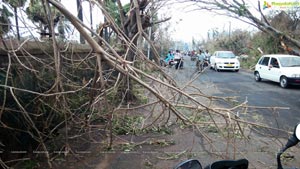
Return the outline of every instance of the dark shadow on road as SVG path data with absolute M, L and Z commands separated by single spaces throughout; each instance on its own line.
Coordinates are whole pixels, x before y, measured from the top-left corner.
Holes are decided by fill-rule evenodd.
M 273 87 L 276 87 L 281 88 L 279 84 L 279 83 L 271 81 L 265 80 L 264 79 L 260 82 L 258 83 L 262 83 L 267 84 Z M 290 85 L 286 88 L 284 89 L 291 90 L 299 90 L 300 89 L 300 85 Z

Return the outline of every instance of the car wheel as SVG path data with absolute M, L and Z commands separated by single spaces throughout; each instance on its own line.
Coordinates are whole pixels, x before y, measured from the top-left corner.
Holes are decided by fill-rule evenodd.
M 287 78 L 283 76 L 283 77 L 280 78 L 280 85 L 282 88 L 286 88 L 288 85 Z
M 259 72 L 256 72 L 255 75 L 255 79 L 257 82 L 261 81 L 261 78 Z
M 239 72 L 239 69 L 238 69 L 236 70 L 235 71 L 235 72 Z

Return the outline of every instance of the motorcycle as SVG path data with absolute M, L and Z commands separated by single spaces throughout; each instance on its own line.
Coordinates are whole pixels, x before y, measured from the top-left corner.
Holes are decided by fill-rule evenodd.
M 175 61 L 172 59 L 168 61 L 164 60 L 160 60 L 160 65 L 166 67 L 166 66 L 171 67 L 177 63 L 177 61 Z
M 204 60 L 204 65 L 205 67 L 209 66 L 210 62 L 209 64 L 209 60 L 210 59 L 206 58 Z
M 278 169 L 283 169 L 281 161 L 281 158 L 280 158 L 283 153 L 289 148 L 294 146 L 297 145 L 300 140 L 300 123 L 299 123 L 295 126 L 293 134 L 288 140 L 285 146 L 281 148 L 279 152 L 277 153 L 276 157 L 277 159 Z
M 172 59 L 173 60 L 170 60 L 168 64 L 171 68 L 172 66 L 177 64 L 177 61 L 176 61 Z
M 209 66 L 209 63 L 207 58 L 204 58 L 201 62 L 199 59 L 196 63 L 197 70 L 201 72 L 205 69 L 204 68 Z
M 211 164 L 207 165 L 204 169 L 247 169 L 249 163 L 247 159 L 239 159 L 237 160 L 222 160 L 214 162 Z M 299 123 L 295 126 L 293 134 L 288 140 L 285 146 L 281 148 L 276 157 L 277 161 L 277 165 L 278 169 L 283 169 L 281 161 L 281 156 L 287 149 L 296 145 L 300 140 L 300 123 Z M 202 165 L 201 164 L 198 160 L 194 159 L 190 159 L 181 163 L 174 167 L 174 169 L 202 169 Z
M 204 169 L 247 169 L 248 167 L 248 163 L 249 163 L 247 159 L 240 159 L 238 160 L 223 160 L 217 161 L 211 164 L 207 165 Z M 177 165 L 174 169 L 202 169 L 202 165 L 201 164 L 198 160 L 192 159 L 185 161 Z

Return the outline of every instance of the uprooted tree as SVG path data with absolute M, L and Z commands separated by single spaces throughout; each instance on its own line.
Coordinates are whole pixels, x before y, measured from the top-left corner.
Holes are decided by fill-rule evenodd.
M 95 2 L 105 15 L 107 23 L 101 24 L 98 33 L 93 32 L 97 40 L 93 39 L 84 29 L 84 25 L 67 11 L 56 1 L 33 1 L 27 9 L 30 18 L 40 23 L 42 31 L 49 30 L 48 34 L 52 37 L 52 40 L 44 43 L 36 43 L 32 49 L 26 48 L 30 39 L 26 39 L 24 42 L 12 41 L 1 38 L 1 82 L 1 108 L 0 112 L 1 128 L 1 146 L 5 146 L 5 153 L 1 154 L 1 164 L 4 169 L 8 165 L 4 162 L 13 158 L 20 158 L 19 154 L 13 157 L 6 155 L 15 149 L 30 150 L 38 148 L 44 151 L 50 167 L 52 166 L 50 160 L 51 155 L 47 150 L 46 140 L 55 136 L 60 128 L 65 128 L 78 120 L 89 126 L 95 117 L 93 112 L 101 112 L 102 115 L 96 113 L 98 117 L 96 121 L 102 118 L 106 123 L 107 129 L 112 131 L 113 114 L 116 108 L 130 102 L 127 92 L 134 96 L 133 80 L 155 93 L 154 89 L 140 79 L 144 72 L 135 67 L 147 67 L 151 64 L 153 69 L 160 70 L 159 66 L 146 58 L 143 53 L 138 47 L 138 38 L 147 37 L 144 30 L 148 27 L 153 25 L 145 9 L 150 2 L 144 1 L 132 1 L 129 13 L 126 17 L 119 1 L 121 17 L 123 16 L 122 29 L 117 25 L 106 10 L 106 6 L 101 1 Z M 55 19 L 60 16 L 53 7 L 58 8 L 74 25 L 90 44 L 91 50 L 84 59 L 69 55 L 71 47 L 56 40 L 55 34 Z M 117 40 L 119 48 L 114 50 L 102 36 L 103 27 L 110 27 L 114 32 L 114 36 Z M 9 31 L 7 22 L 2 22 L 8 27 L 1 29 L 1 34 Z M 163 76 L 171 82 L 171 87 L 175 83 L 164 73 Z M 167 104 L 169 102 L 159 94 L 155 94 Z M 155 51 L 154 46 L 150 39 L 147 40 Z M 157 52 L 154 58 L 158 63 Z M 111 138 L 109 148 L 113 144 Z M 66 137 L 69 131 L 65 130 Z M 68 149 L 68 140 L 65 145 Z M 21 60 L 20 56 L 24 56 Z M 24 140 L 24 142 L 17 141 Z

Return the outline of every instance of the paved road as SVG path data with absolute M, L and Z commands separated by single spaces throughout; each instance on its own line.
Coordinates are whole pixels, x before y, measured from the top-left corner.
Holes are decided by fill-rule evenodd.
M 252 106 L 275 107 L 286 107 L 290 110 L 283 110 L 273 111 L 269 110 L 261 109 L 256 110 L 256 113 L 261 114 L 264 118 L 267 123 L 272 126 L 276 126 L 276 119 L 279 124 L 279 127 L 285 129 L 289 128 L 293 126 L 300 121 L 300 86 L 293 86 L 287 89 L 281 88 L 278 83 L 274 83 L 269 81 L 255 82 L 252 71 L 240 70 L 239 72 L 225 71 L 217 72 L 208 68 L 204 73 L 204 74 L 200 76 L 199 81 L 204 84 L 211 83 L 218 88 L 219 92 L 213 95 L 224 96 L 238 96 L 238 101 L 243 102 L 246 100 L 248 101 L 248 105 Z M 190 59 L 186 58 L 186 65 L 190 68 L 194 67 L 195 63 L 190 61 Z

